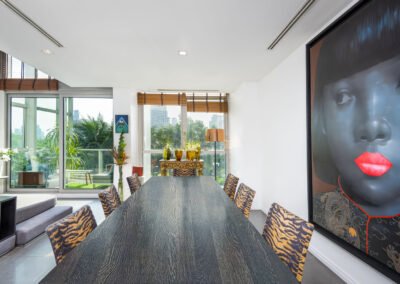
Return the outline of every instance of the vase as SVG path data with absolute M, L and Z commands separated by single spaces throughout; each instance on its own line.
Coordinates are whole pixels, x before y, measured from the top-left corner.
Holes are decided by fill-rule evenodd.
M 181 150 L 175 150 L 175 156 L 177 161 L 181 161 L 183 155 L 183 151 Z
M 187 160 L 193 161 L 196 157 L 196 150 L 187 150 L 186 152 L 186 156 Z
M 166 160 L 170 160 L 171 156 L 171 150 L 169 146 L 165 146 L 163 150 L 163 159 Z
M 119 167 L 119 174 L 118 187 L 118 191 L 120 198 L 121 202 L 125 201 L 124 200 L 123 195 L 123 175 L 122 168 L 123 168 L 121 164 Z

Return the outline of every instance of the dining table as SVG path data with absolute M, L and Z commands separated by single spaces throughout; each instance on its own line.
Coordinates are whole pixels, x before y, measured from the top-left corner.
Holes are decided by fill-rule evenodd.
M 95 229 L 84 241 L 75 248 L 46 276 L 42 279 L 40 283 L 298 283 L 288 267 L 281 261 L 254 226 L 242 213 L 211 176 L 194 176 L 192 177 L 151 177 L 138 191 L 133 194 Z

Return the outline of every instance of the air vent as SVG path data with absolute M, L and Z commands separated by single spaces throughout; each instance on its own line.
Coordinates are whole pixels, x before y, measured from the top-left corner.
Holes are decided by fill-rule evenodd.
M 30 18 L 24 13 L 19 9 L 7 0 L 0 0 L 2 3 L 16 14 L 43 35 L 49 40 L 57 46 L 61 48 L 63 45 L 52 36 L 48 33 L 41 27 L 37 24 Z
M 290 21 L 287 25 L 275 39 L 270 45 L 268 48 L 268 50 L 272 50 L 280 41 L 294 25 L 307 11 L 312 5 L 315 1 L 316 0 L 308 0 L 296 14 Z

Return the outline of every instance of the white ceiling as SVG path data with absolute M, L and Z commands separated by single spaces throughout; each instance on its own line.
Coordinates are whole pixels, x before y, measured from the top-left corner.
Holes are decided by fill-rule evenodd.
M 124 87 L 142 90 L 167 89 L 215 89 L 223 91 L 233 91 L 242 81 L 252 81 L 260 79 L 296 48 L 316 32 L 352 1 L 348 0 L 318 0 L 285 37 L 272 51 L 268 51 L 267 47 L 303 5 L 305 0 L 170 0 L 149 0 L 145 1 L 133 0 L 71 0 L 67 1 L 55 0 L 9 0 L 54 37 L 63 44 L 65 48 L 58 48 L 42 35 L 8 9 L 0 1 L 0 49 L 38 68 L 71 86 L 92 87 Z M 40 52 L 47 47 L 55 53 L 49 56 Z M 184 57 L 177 55 L 178 50 L 186 50 L 189 54 Z

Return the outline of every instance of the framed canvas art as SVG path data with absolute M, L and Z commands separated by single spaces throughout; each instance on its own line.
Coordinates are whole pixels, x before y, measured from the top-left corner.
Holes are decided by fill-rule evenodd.
M 307 77 L 308 151 L 309 195 L 309 218 L 317 230 L 349 251 L 393 279 L 399 282 L 400 270 L 400 0 L 370 0 L 360 2 L 307 44 Z
M 128 133 L 128 115 L 115 115 L 115 132 L 118 133 Z

